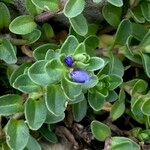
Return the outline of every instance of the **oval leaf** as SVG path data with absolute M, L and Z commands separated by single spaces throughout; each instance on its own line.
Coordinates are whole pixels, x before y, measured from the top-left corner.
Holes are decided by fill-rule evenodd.
M 121 20 L 122 10 L 122 8 L 113 6 L 114 5 L 109 4 L 107 5 L 105 5 L 102 10 L 102 13 L 105 19 L 110 25 L 114 26 L 118 26 Z
M 119 7 L 123 6 L 123 0 L 107 0 L 108 2 L 117 7 Z
M 88 101 L 90 106 L 96 111 L 97 111 L 101 110 L 103 106 L 105 101 L 105 97 L 97 91 L 93 91 L 92 94 L 90 91 L 88 94 Z
M 146 74 L 150 79 L 150 64 L 149 66 L 150 62 L 150 56 L 148 54 L 140 53 L 140 55 L 141 55 L 144 68 Z
M 13 84 L 13 88 L 14 87 L 25 93 L 40 92 L 41 91 L 41 87 L 33 82 L 29 77 L 27 74 L 22 74 L 24 75 L 21 75 L 17 78 Z
M 106 125 L 98 121 L 94 120 L 93 122 L 92 120 L 91 127 L 92 133 L 96 139 L 100 141 L 104 141 L 105 139 L 111 135 L 111 133 L 110 128 Z
M 53 49 L 54 50 L 58 48 L 58 46 L 54 44 L 50 43 L 52 44 L 48 43 L 46 44 L 44 44 L 38 47 L 33 51 L 33 55 L 36 60 L 44 60 L 45 58 L 45 56 L 47 52 L 49 49 Z
M 45 122 L 45 123 L 50 124 L 54 124 L 61 121 L 65 118 L 65 113 L 60 114 L 62 115 L 56 116 L 53 114 L 49 112 L 47 112 L 47 116 Z
M 26 8 L 29 13 L 34 16 L 40 14 L 43 10 L 33 4 L 32 0 L 26 0 L 25 2 Z
M 71 18 L 70 19 L 70 23 L 72 27 L 76 33 L 82 36 L 85 36 L 88 32 L 88 27 L 86 19 L 82 14 L 79 15 L 75 17 Z
M 37 150 L 41 150 L 41 146 L 40 145 L 35 138 L 33 138 L 30 134 L 28 142 L 24 150 L 33 150 L 33 149 Z
M 27 40 L 27 44 L 31 44 L 35 42 L 39 39 L 41 35 L 41 31 L 37 29 L 34 30 L 30 33 L 23 35 L 23 39 Z
M 63 78 L 61 84 L 64 91 L 64 92 L 68 98 L 72 101 L 75 100 L 76 97 L 81 94 L 82 91 L 81 86 L 80 84 L 73 82 L 69 81 L 69 79 Z
M 96 57 L 91 57 L 88 63 L 90 64 L 85 68 L 89 71 L 95 71 L 100 69 L 104 67 L 104 60 L 102 58 Z
M 49 85 L 51 84 L 51 80 L 48 74 L 46 73 L 45 66 L 47 62 L 48 61 L 42 60 L 38 60 L 40 61 L 37 61 L 30 67 L 28 72 L 29 76 L 33 82 L 37 83 L 38 84 L 42 85 L 46 86 L 44 85 Z
M 144 114 L 150 116 L 150 99 L 146 99 L 143 103 L 141 107 L 141 109 L 143 113 Z
M 21 97 L 21 96 L 14 94 L 6 94 L 8 95 L 4 95 L 0 97 L 0 115 L 4 115 L 5 116 L 10 115 L 23 111 L 23 107 L 22 105 L 23 101 Z
M 51 11 L 55 12 L 59 10 L 59 0 L 49 0 L 51 1 L 47 0 L 31 0 L 34 5 L 43 10 L 44 8 L 45 11 L 49 10 L 47 11 Z
M 83 11 L 85 4 L 85 0 L 68 0 L 64 8 L 64 13 L 66 17 L 70 18 L 75 17 L 80 14 L 81 14 L 82 10 Z
M 42 125 L 44 122 L 46 118 L 47 112 L 44 100 L 38 100 L 28 99 L 25 105 L 25 117 L 30 128 L 30 129 L 35 130 L 39 129 Z
M 82 101 L 73 105 L 73 115 L 74 119 L 76 122 L 80 122 L 85 116 L 87 111 L 87 101 L 85 100 Z
M 36 28 L 36 24 L 32 18 L 30 16 L 26 15 L 21 15 L 23 16 L 20 16 L 16 18 L 10 23 L 9 27 L 10 31 L 16 34 L 20 34 L 22 35 L 27 34 L 31 32 Z
M 69 56 L 69 55 L 73 54 L 74 51 L 77 47 L 79 43 L 75 36 L 71 35 L 70 36 L 69 35 L 63 44 L 61 48 L 61 53 L 64 53 Z
M 26 125 L 23 120 L 13 120 L 13 119 L 9 121 L 6 128 L 6 136 L 9 138 L 6 138 L 7 143 L 10 148 L 16 150 L 23 150 L 27 144 L 28 143 L 29 135 L 29 131 Z
M 132 32 L 131 23 L 129 20 L 123 19 L 125 20 L 122 20 L 118 27 L 115 37 L 115 41 L 114 44 L 125 45 L 129 36 L 130 36 Z
M 62 114 L 65 110 L 66 97 L 65 97 L 63 92 L 60 86 L 58 85 L 51 85 L 53 86 L 48 86 L 47 89 L 45 99 L 46 105 L 49 111 L 54 115 L 58 116 Z
M 4 28 L 8 28 L 9 24 L 11 20 L 9 9 L 7 7 L 4 3 L 0 2 L 0 8 L 1 12 L 0 19 L 0 30 Z
M 41 129 L 40 127 L 40 132 L 46 140 L 52 143 L 57 143 L 58 141 L 57 136 L 54 134 L 56 133 L 54 133 L 47 128 L 46 127 L 42 127 Z
M 2 43 L 0 46 L 0 59 L 4 60 L 5 62 L 9 64 L 13 64 L 17 62 L 16 51 L 16 47 L 12 45 L 10 41 L 6 39 L 4 39 L 3 38 Z
M 63 67 L 61 63 L 56 59 L 54 59 L 52 60 L 45 65 L 45 68 L 47 75 L 48 73 L 49 79 L 51 82 L 51 83 L 55 83 L 60 81 L 62 79 L 63 75 Z

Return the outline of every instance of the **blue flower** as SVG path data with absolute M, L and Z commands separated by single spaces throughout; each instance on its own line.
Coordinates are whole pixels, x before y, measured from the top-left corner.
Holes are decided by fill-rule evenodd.
M 71 56 L 66 56 L 68 57 L 65 57 L 64 61 L 67 66 L 72 67 L 72 66 L 74 62 Z
M 78 83 L 84 83 L 90 80 L 90 76 L 86 71 L 79 69 L 74 69 L 74 70 L 70 72 L 70 73 L 72 80 Z

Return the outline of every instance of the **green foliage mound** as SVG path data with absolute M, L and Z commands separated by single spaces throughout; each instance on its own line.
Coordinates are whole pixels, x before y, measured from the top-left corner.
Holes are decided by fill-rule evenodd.
M 55 143 L 59 142 L 59 138 L 58 130 L 62 131 L 65 136 L 69 134 L 68 138 L 75 140 L 68 140 L 78 149 L 90 148 L 94 150 L 102 149 L 107 150 L 142 150 L 150 149 L 150 88 L 148 84 L 150 79 L 150 0 L 93 0 L 92 4 L 96 6 L 101 4 L 101 8 L 99 11 L 103 18 L 100 24 L 92 23 L 88 20 L 84 12 L 86 6 L 89 1 L 83 0 L 68 0 L 63 2 L 59 0 L 27 0 L 19 2 L 24 6 L 25 10 L 24 14 L 19 13 L 16 4 L 18 0 L 2 0 L 0 4 L 0 81 L 2 90 L 0 98 L 0 150 L 42 150 L 41 141 L 46 141 L 50 143 Z M 59 26 L 62 20 L 56 21 L 55 17 L 60 16 L 64 17 L 68 22 L 69 26 Z

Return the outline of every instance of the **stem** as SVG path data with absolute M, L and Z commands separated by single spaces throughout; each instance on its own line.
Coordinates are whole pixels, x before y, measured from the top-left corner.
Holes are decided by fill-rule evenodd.
M 38 22 L 44 22 L 52 18 L 57 15 L 63 13 L 61 12 L 44 12 L 36 16 L 35 17 L 35 21 Z
M 109 138 L 108 137 L 105 141 L 104 150 L 110 150 L 111 139 Z
M 29 46 L 25 45 L 24 45 L 22 46 L 21 47 L 22 53 L 23 53 L 27 56 L 31 58 L 33 58 L 33 53 L 30 49 Z
M 22 112 L 18 113 L 17 113 L 12 116 L 12 118 L 17 120 L 23 117 L 24 115 L 24 113 Z
M 9 34 L 2 34 L 4 35 L 0 35 L 0 41 L 1 43 L 3 39 L 7 39 L 10 40 L 11 43 L 15 45 L 25 45 L 27 42 L 27 40 L 21 39 L 12 38 Z
M 27 42 L 27 40 L 21 39 L 11 38 L 9 39 L 12 44 L 17 45 L 25 45 Z

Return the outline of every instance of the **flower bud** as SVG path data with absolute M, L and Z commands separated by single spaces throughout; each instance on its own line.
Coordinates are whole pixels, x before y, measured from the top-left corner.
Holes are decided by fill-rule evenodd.
M 66 56 L 68 57 L 65 57 L 64 61 L 67 66 L 72 67 L 72 66 L 74 62 L 71 56 Z
M 84 83 L 90 80 L 90 76 L 86 71 L 79 69 L 75 69 L 71 72 L 70 73 L 72 80 L 78 83 Z

